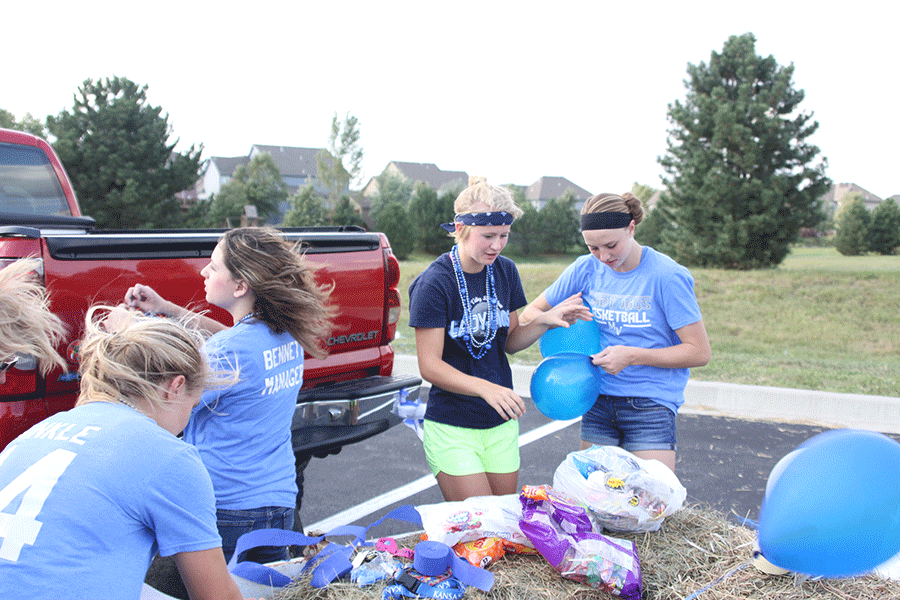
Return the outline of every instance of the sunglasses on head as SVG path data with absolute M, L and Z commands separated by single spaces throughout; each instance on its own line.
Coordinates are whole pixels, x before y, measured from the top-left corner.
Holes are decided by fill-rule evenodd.
M 5 372 L 14 366 L 18 362 L 19 358 L 18 356 L 14 356 L 7 361 L 0 362 L 0 373 Z

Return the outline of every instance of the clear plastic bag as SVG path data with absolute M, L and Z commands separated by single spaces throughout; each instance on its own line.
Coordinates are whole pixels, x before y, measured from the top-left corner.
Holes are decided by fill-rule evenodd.
M 553 487 L 573 497 L 586 505 L 599 523 L 605 528 L 613 531 L 630 532 L 657 531 L 665 518 L 681 508 L 686 497 L 686 491 L 674 473 L 660 461 L 641 459 L 621 448 L 614 446 L 594 446 L 588 449 L 570 453 L 554 473 Z

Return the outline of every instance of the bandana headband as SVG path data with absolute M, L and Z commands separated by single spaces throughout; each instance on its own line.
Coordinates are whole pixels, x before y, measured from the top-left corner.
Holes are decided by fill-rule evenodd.
M 630 213 L 613 212 L 601 212 L 597 213 L 581 214 L 581 230 L 616 229 L 628 227 L 632 220 Z
M 513 215 L 506 211 L 499 211 L 495 212 L 464 213 L 455 215 L 454 222 L 440 224 L 440 227 L 451 233 L 455 230 L 455 223 L 458 222 L 464 225 L 471 226 L 494 226 L 511 225 L 514 220 Z

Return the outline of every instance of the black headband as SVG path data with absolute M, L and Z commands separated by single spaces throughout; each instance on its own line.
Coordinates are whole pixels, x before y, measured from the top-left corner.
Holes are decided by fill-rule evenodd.
M 498 211 L 496 212 L 484 212 L 456 214 L 454 222 L 441 224 L 440 227 L 451 233 L 455 230 L 455 222 L 471 226 L 494 226 L 511 225 L 514 220 L 513 215 L 506 211 Z
M 613 212 L 600 212 L 596 213 L 581 214 L 581 230 L 616 229 L 627 227 L 633 219 L 629 213 Z

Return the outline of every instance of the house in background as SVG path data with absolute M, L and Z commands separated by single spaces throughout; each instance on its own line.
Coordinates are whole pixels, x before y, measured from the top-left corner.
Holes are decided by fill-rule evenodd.
M 466 172 L 460 171 L 446 171 L 442 170 L 432 163 L 422 163 L 391 161 L 382 172 L 382 176 L 389 173 L 412 183 L 422 183 L 435 190 L 440 194 L 450 190 L 463 190 L 468 184 L 468 176 Z M 377 177 L 372 177 L 362 191 L 362 195 L 367 198 L 371 198 L 377 195 L 379 183 Z
M 865 208 L 870 211 L 881 203 L 882 199 L 854 183 L 839 183 L 833 185 L 821 198 L 824 211 L 830 217 L 834 217 L 844 205 L 849 195 L 854 194 L 862 197 Z
M 541 210 L 550 200 L 562 198 L 566 192 L 571 192 L 575 199 L 575 210 L 579 213 L 585 201 L 592 197 L 591 193 L 563 177 L 544 176 L 540 178 L 525 189 L 525 199 L 533 205 L 537 210 Z
M 208 161 L 197 187 L 196 197 L 201 200 L 205 200 L 218 193 L 225 184 L 232 179 L 238 166 L 247 166 L 254 157 L 262 153 L 269 153 L 280 172 L 288 191 L 289 196 L 294 194 L 303 187 L 311 183 L 318 193 L 324 197 L 328 194 L 318 177 L 317 155 L 323 149 L 253 144 L 248 156 L 232 157 L 211 157 Z M 277 214 L 269 219 L 269 223 L 280 223 L 286 213 L 291 209 L 290 202 L 284 200 L 278 207 Z

